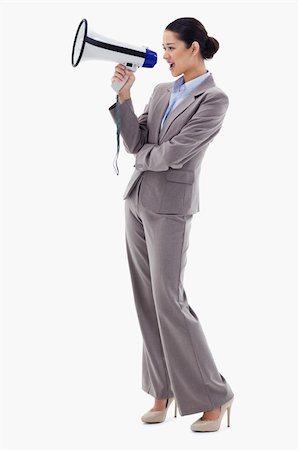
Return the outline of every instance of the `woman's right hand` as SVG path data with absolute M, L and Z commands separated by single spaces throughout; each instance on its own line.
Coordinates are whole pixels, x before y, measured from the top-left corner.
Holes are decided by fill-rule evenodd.
M 127 69 L 126 68 L 123 64 L 119 64 L 115 66 L 115 72 L 111 80 L 112 84 L 115 81 L 123 81 L 125 75 L 128 75 L 128 79 L 123 87 L 119 90 L 118 94 L 120 99 L 125 100 L 129 98 L 130 98 L 130 90 L 132 86 L 135 81 L 135 76 L 133 72 Z

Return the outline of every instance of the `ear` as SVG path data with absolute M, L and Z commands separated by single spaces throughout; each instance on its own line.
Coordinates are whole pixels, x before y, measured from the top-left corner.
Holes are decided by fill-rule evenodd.
M 200 46 L 198 42 L 197 41 L 193 41 L 192 45 L 191 43 L 192 53 L 193 55 L 197 55 L 198 54 L 200 50 Z

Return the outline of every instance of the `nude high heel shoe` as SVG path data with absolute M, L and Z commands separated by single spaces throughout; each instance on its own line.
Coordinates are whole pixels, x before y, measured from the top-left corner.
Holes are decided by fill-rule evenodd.
M 208 431 L 217 431 L 220 427 L 221 421 L 224 414 L 227 409 L 227 427 L 230 427 L 230 411 L 232 403 L 233 403 L 234 397 L 232 397 L 229 401 L 222 405 L 221 406 L 221 410 L 218 419 L 212 420 L 201 420 L 202 418 L 199 419 L 192 423 L 191 428 L 192 431 L 199 431 L 203 432 Z
M 174 416 L 175 417 L 177 417 L 177 406 L 176 401 L 174 397 L 167 399 L 165 408 L 163 410 L 159 411 L 152 411 L 150 410 L 145 413 L 141 418 L 142 421 L 146 423 L 160 423 L 164 421 L 166 417 L 168 409 L 173 400 L 174 400 L 175 409 Z

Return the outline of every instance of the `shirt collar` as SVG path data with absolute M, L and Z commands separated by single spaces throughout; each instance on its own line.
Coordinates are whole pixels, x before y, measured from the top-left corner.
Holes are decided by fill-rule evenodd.
M 182 76 L 174 82 L 172 90 L 173 93 L 183 92 L 186 90 L 190 91 L 198 85 L 206 78 L 210 75 L 210 73 L 207 69 L 207 72 L 185 83 L 184 82 L 184 76 Z

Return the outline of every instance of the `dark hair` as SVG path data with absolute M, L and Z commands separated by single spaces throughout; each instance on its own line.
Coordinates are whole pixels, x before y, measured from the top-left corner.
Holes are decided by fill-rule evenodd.
M 184 41 L 186 45 L 186 48 L 190 48 L 192 43 L 197 40 L 200 46 L 200 52 L 204 60 L 205 59 L 211 59 L 216 52 L 218 51 L 219 47 L 219 42 L 214 38 L 209 36 L 205 28 L 201 22 L 194 18 L 188 17 L 184 17 L 175 20 L 166 26 L 165 30 L 173 31 L 173 32 L 178 34 L 178 39 Z

